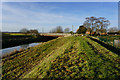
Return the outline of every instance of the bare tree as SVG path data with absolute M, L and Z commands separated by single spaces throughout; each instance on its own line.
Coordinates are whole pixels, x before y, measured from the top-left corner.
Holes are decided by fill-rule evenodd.
M 71 30 L 69 28 L 65 28 L 64 31 L 66 33 L 67 33 Z
M 50 33 L 56 33 L 56 31 L 57 30 L 54 29 L 50 30 Z
M 90 35 L 91 33 L 91 32 L 96 31 L 98 33 L 106 32 L 107 27 L 110 25 L 110 21 L 108 20 L 105 19 L 107 18 L 101 17 L 97 18 L 93 16 L 91 17 L 87 17 L 86 20 L 83 25 L 86 27 L 88 27 L 86 28 L 90 30 Z
M 90 30 L 90 34 L 94 31 L 95 27 L 95 22 L 96 24 L 97 18 L 93 16 L 91 17 L 87 17 L 85 22 L 82 24 L 86 27 L 88 27 L 86 28 Z
M 50 32 L 53 33 L 63 33 L 63 30 L 61 26 L 57 26 L 56 28 L 51 30 Z
M 58 33 L 63 33 L 63 30 L 61 26 L 57 26 L 56 31 Z
M 24 28 L 20 30 L 20 32 L 25 33 L 27 33 L 28 29 Z
M 118 28 L 116 27 L 112 27 L 107 30 L 110 32 L 117 32 L 118 30 Z
M 28 31 L 29 33 L 28 29 L 24 28 L 19 31 L 27 35 Z
M 103 17 L 99 17 L 96 23 L 98 26 L 95 28 L 100 31 L 100 33 L 104 32 L 110 24 L 110 21 L 109 20 L 105 20 L 107 19 Z
M 38 34 L 38 30 L 36 29 L 32 30 L 32 28 L 29 32 L 31 33 Z
M 91 27 L 91 23 L 88 22 L 90 21 L 85 21 L 83 24 L 83 26 L 87 27 L 85 28 L 90 28 Z

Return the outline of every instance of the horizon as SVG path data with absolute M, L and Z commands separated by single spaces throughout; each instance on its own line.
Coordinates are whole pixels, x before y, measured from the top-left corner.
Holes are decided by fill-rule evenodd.
M 2 27 L 2 32 L 7 32 L 5 31 L 12 32 L 19 32 L 19 30 L 23 28 L 32 29 L 36 29 L 40 32 L 42 32 L 43 27 L 44 28 L 44 32 L 51 32 L 49 31 L 58 26 L 62 26 L 63 29 L 67 28 L 71 28 L 69 29 L 72 30 L 72 24 L 74 27 L 74 32 L 77 30 L 80 25 L 82 25 L 85 20 L 86 17 L 89 17 L 94 16 L 98 18 L 99 17 L 104 17 L 111 22 L 111 25 L 108 27 L 118 27 L 118 2 L 3 2 L 2 7 Z

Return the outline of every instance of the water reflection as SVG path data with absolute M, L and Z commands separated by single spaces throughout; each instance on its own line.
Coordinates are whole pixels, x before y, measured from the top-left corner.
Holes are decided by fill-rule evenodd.
M 19 46 L 23 49 L 25 49 L 29 47 L 29 44 L 24 44 L 26 45 L 21 45 Z
M 20 50 L 22 48 L 23 49 L 27 49 L 28 47 L 32 47 L 41 43 L 29 43 L 31 44 L 26 44 L 18 46 L 8 48 L 2 49 L 2 55 L 5 54 L 7 54 L 13 51 L 14 50 Z

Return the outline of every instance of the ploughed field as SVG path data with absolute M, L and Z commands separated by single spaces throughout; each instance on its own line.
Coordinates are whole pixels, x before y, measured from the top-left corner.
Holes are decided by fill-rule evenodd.
M 70 37 L 63 37 L 52 40 L 36 46 L 34 47 L 29 48 L 22 52 L 19 52 L 15 54 L 9 55 L 8 56 L 3 58 L 2 60 L 3 64 L 2 69 L 2 79 L 7 79 L 14 78 L 18 79 L 19 78 L 76 78 L 87 79 L 96 78 L 94 79 L 101 78 L 108 78 L 106 79 L 112 78 L 110 79 L 116 78 L 120 78 L 120 56 L 108 50 L 107 49 L 96 42 L 92 41 L 91 39 L 84 36 L 84 37 L 77 36 L 79 37 L 77 37 L 74 36 Z

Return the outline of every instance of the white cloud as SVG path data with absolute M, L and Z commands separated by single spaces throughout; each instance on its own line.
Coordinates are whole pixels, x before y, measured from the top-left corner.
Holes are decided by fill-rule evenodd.
M 81 20 L 80 19 L 80 18 L 68 16 L 59 15 L 51 13 L 39 12 L 34 12 L 29 10 L 21 9 L 13 8 L 9 6 L 5 5 L 4 4 L 3 11 L 6 11 L 12 14 L 3 14 L 3 22 L 7 22 L 5 21 L 9 22 L 8 21 L 12 22 L 27 23 L 32 23 L 47 24 L 58 24 L 61 23 L 59 24 L 65 23 L 69 23 L 75 21 L 73 22 L 78 21 L 83 21 Z
M 24 9 L 16 8 L 17 7 L 12 7 L 7 5 L 3 5 L 3 13 L 4 13 L 6 14 L 3 14 L 3 28 L 4 32 L 6 30 L 13 31 L 17 31 L 26 26 L 22 26 L 25 25 L 30 26 L 26 28 L 41 26 L 42 27 L 46 27 L 46 31 L 48 32 L 50 32 L 48 31 L 52 29 L 48 28 L 50 26 L 52 27 L 53 26 L 55 27 L 59 25 L 63 25 L 64 26 L 70 24 L 68 25 L 73 25 L 77 23 L 83 23 L 83 19 L 81 18 L 71 16 L 57 15 L 59 14 L 50 13 L 49 11 L 49 13 L 42 11 L 44 12 L 37 12 Z M 36 25 L 34 26 L 32 26 L 28 24 Z M 4 12 L 10 13 L 11 14 L 7 14 Z
M 19 9 L 15 8 L 12 8 L 12 7 L 5 4 L 3 4 L 2 8 L 4 13 L 4 11 L 6 11 L 14 15 L 21 16 L 19 17 L 24 17 L 23 11 L 22 13 Z M 3 13 L 3 15 L 4 15 L 4 14 Z
M 2 26 L 4 31 L 7 30 L 14 31 L 18 31 L 22 28 L 25 27 L 29 29 L 32 28 L 37 27 L 39 30 L 40 32 L 43 26 L 45 29 L 45 31 L 50 32 L 48 31 L 55 27 L 60 25 L 64 27 L 68 27 L 66 26 L 71 27 L 73 24 L 74 26 L 75 31 L 77 29 L 79 25 L 82 25 L 83 21 L 84 21 L 86 16 L 88 16 L 88 14 L 86 15 L 85 13 L 85 16 L 83 15 L 79 17 L 76 17 L 72 15 L 57 14 L 50 12 L 46 12 L 46 10 L 44 11 L 44 8 L 49 10 L 54 9 L 54 7 L 51 7 L 48 8 L 48 6 L 45 8 L 44 6 L 43 10 L 41 7 L 42 10 L 38 12 L 39 11 L 33 11 L 22 8 L 10 6 L 5 4 L 3 4 L 3 13 L 6 13 L 4 14 L 3 15 L 3 23 L 4 25 Z M 112 23 L 116 23 L 116 20 L 111 20 Z M 34 9 L 34 5 L 31 5 L 31 9 Z M 113 24 L 110 26 L 114 26 L 117 24 Z M 21 4 L 22 7 L 22 5 L 24 6 L 25 4 Z M 58 7 L 55 7 L 55 9 L 56 8 Z

